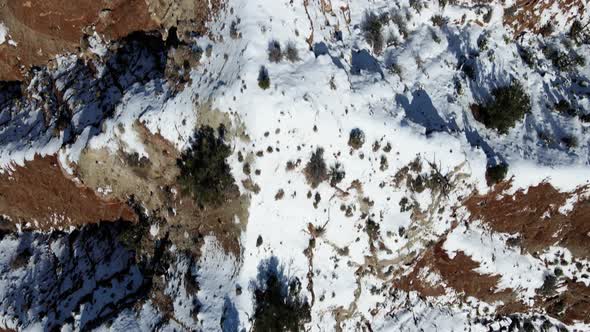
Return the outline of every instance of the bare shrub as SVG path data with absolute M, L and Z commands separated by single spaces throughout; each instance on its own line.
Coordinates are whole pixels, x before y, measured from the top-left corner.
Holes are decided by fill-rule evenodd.
M 304 170 L 304 173 L 307 181 L 311 186 L 312 188 L 316 188 L 320 183 L 328 179 L 327 167 L 323 157 L 324 149 L 319 147 L 313 152 L 311 157 Z
M 365 38 L 372 48 L 374 53 L 378 54 L 382 51 L 384 42 L 382 34 L 382 23 L 379 16 L 372 12 L 366 12 L 361 26 Z
M 276 63 L 282 61 L 283 55 L 281 48 L 281 46 L 279 42 L 275 40 L 271 40 L 268 45 L 268 51 L 269 61 Z
M 288 61 L 293 62 L 299 61 L 300 60 L 299 56 L 298 51 L 295 44 L 292 42 L 288 42 L 286 48 L 285 53 L 285 57 L 286 57 Z

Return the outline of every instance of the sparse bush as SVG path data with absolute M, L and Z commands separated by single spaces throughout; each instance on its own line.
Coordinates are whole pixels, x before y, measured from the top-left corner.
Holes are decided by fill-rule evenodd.
M 409 200 L 407 197 L 403 197 L 400 201 L 399 204 L 400 208 L 400 212 L 405 212 L 409 211 L 413 209 L 413 205 Z M 400 235 L 401 237 L 401 232 Z
M 263 275 L 259 275 L 254 291 L 254 299 L 253 332 L 264 332 L 303 331 L 306 323 L 310 322 L 311 318 L 311 308 L 307 301 L 301 297 L 301 283 L 298 278 L 289 280 L 282 274 L 282 269 L 275 267 L 275 270 L 266 271 Z M 277 260 L 273 256 L 271 263 Z
M 570 71 L 575 70 L 576 66 L 585 64 L 584 58 L 577 54 L 573 52 L 569 54 L 554 47 L 547 47 L 543 49 L 544 56 L 550 60 L 554 67 L 561 71 Z
M 490 23 L 492 16 L 493 12 L 493 8 L 489 8 L 483 16 L 482 18 L 485 24 L 486 23 Z
M 288 42 L 286 47 L 285 54 L 286 57 L 288 61 L 293 62 L 299 61 L 300 60 L 299 56 L 298 51 L 295 44 L 292 42 Z
M 581 121 L 585 123 L 590 123 L 590 114 L 579 114 L 578 116 L 580 120 Z
M 324 149 L 319 147 L 313 152 L 311 157 L 304 170 L 304 173 L 307 181 L 311 186 L 312 188 L 316 188 L 320 183 L 328 179 L 327 167 L 323 157 Z
M 518 46 L 518 53 L 525 64 L 530 67 L 533 67 L 534 63 L 534 57 L 533 52 L 529 51 L 531 50 L 522 46 Z
M 553 25 L 549 23 L 548 23 L 544 25 L 539 29 L 539 33 L 544 37 L 549 37 L 554 31 Z
M 361 129 L 357 128 L 353 128 L 355 129 L 352 129 L 349 136 L 348 145 L 352 147 L 354 149 L 360 149 L 363 145 L 365 142 L 365 137 L 364 133 Z
M 270 86 L 270 78 L 267 69 L 263 66 L 261 66 L 259 71 L 258 80 L 258 84 L 261 89 L 265 90 L 269 88 Z
M 375 222 L 372 218 L 368 218 L 366 222 L 365 229 L 365 230 L 371 241 L 375 241 L 378 239 L 380 230 L 380 225 Z
M 178 161 L 178 165 L 180 169 L 180 175 L 178 179 L 183 191 L 192 194 L 199 205 L 209 205 L 218 206 L 226 200 L 230 191 L 235 184 L 231 174 L 231 170 L 225 159 L 231 155 L 231 148 L 223 142 L 224 130 L 223 126 L 216 131 L 209 126 L 205 126 L 198 129 L 191 140 L 191 144 L 189 148 L 183 152 L 181 157 Z
M 389 164 L 386 156 L 384 155 L 383 154 L 380 158 L 380 169 L 381 171 L 385 171 L 389 168 Z
M 342 166 L 338 161 L 337 163 L 330 167 L 329 175 L 330 177 L 330 184 L 331 186 L 335 186 L 339 183 L 344 179 L 346 174 Z
M 268 53 L 269 61 L 276 63 L 282 61 L 283 55 L 281 48 L 281 46 L 279 42 L 275 40 L 273 40 L 269 42 L 268 47 Z
M 409 31 L 407 25 L 406 20 L 403 16 L 398 13 L 392 15 L 391 21 L 392 19 L 392 21 L 398 28 L 399 33 L 405 38 L 407 38 L 409 34 Z
M 573 40 L 577 42 L 579 42 L 581 39 L 583 29 L 583 25 L 580 21 L 576 19 L 572 24 L 572 25 L 569 32 L 569 37 Z
M 575 136 L 571 135 L 567 135 L 563 137 L 562 138 L 561 140 L 565 146 L 569 149 L 574 149 L 579 146 L 578 140 Z
M 400 44 L 400 40 L 399 39 L 394 33 L 392 30 L 389 30 L 387 34 L 386 43 L 386 45 L 387 47 L 392 46 L 397 46 Z
M 410 0 L 409 3 L 411 8 L 415 9 L 419 14 L 424 7 L 423 1 L 421 0 Z
M 382 51 L 383 45 L 382 27 L 382 23 L 380 19 L 377 15 L 372 12 L 366 12 L 361 26 L 364 36 L 367 41 L 373 48 L 373 52 L 378 54 Z
M 556 112 L 565 115 L 571 116 L 575 116 L 576 115 L 576 111 L 571 106 L 569 102 L 563 99 L 561 100 L 555 104 L 554 109 Z
M 403 73 L 402 68 L 399 64 L 395 62 L 391 62 L 391 63 L 387 65 L 387 70 L 388 68 L 389 73 L 397 75 L 401 78 Z
M 486 179 L 488 183 L 488 185 L 491 185 L 496 184 L 504 180 L 507 174 L 508 169 L 508 165 L 505 163 L 500 163 L 500 164 L 493 166 L 488 167 L 486 170 Z
M 431 20 L 434 26 L 443 27 L 447 24 L 447 19 L 441 15 L 439 14 L 432 16 Z
M 230 37 L 233 39 L 239 39 L 241 36 L 240 32 L 239 32 L 237 27 L 239 23 L 240 20 L 238 18 L 238 21 L 232 21 L 230 27 Z
M 560 277 L 563 276 L 563 270 L 561 268 L 557 267 L 554 269 L 554 273 L 556 277 Z
M 514 127 L 515 123 L 524 117 L 530 110 L 530 98 L 519 82 L 514 82 L 507 86 L 495 88 L 492 92 L 493 99 L 486 104 L 482 105 L 472 105 L 472 111 L 476 120 L 482 123 L 488 128 L 496 129 L 501 134 L 507 133 L 510 128 Z
M 489 38 L 488 34 L 484 33 L 482 34 L 481 34 L 477 41 L 477 43 L 479 50 L 483 52 L 484 51 L 488 50 Z

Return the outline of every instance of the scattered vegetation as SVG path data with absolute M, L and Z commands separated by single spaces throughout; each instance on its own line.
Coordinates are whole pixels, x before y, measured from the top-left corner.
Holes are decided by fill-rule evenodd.
M 487 33 L 482 33 L 479 37 L 477 41 L 477 43 L 479 50 L 483 52 L 489 49 L 489 37 Z
M 518 53 L 521 58 L 525 64 L 531 68 L 535 65 L 535 61 L 533 53 L 530 49 L 520 45 L 518 45 Z
M 269 88 L 270 86 L 270 79 L 269 74 L 267 70 L 264 66 L 261 66 L 259 71 L 258 80 L 258 84 L 261 89 L 265 90 Z
M 382 32 L 382 23 L 379 16 L 372 12 L 366 12 L 363 20 L 361 26 L 361 28 L 364 34 L 365 38 L 372 48 L 374 53 L 378 54 L 382 52 L 384 42 Z
M 335 186 L 339 183 L 344 179 L 346 174 L 341 164 L 342 163 L 337 162 L 337 163 L 330 167 L 329 175 L 330 179 L 330 184 L 331 186 Z
M 361 129 L 357 128 L 353 128 L 355 129 L 352 129 L 349 136 L 348 145 L 352 147 L 354 149 L 360 149 L 363 145 L 365 141 L 365 137 L 364 133 Z
M 530 112 L 530 98 L 520 83 L 515 81 L 511 85 L 496 88 L 492 92 L 493 99 L 486 104 L 482 105 L 472 105 L 472 111 L 476 120 L 482 123 L 488 128 L 496 129 L 501 134 L 507 133 L 510 128 L 514 127 L 515 123 L 523 118 L 526 114 Z
M 441 28 L 444 27 L 447 23 L 447 19 L 441 15 L 439 14 L 432 16 L 431 20 L 434 26 L 437 26 Z
M 193 195 L 198 204 L 203 205 L 219 205 L 225 201 L 230 188 L 235 185 L 226 158 L 230 156 L 231 150 L 229 146 L 224 143 L 224 126 L 219 127 L 217 131 L 207 125 L 198 129 L 191 140 L 191 145 L 182 155 L 178 162 L 180 170 L 179 182 L 183 190 Z
M 572 51 L 568 52 L 563 51 L 554 46 L 552 47 L 546 47 L 542 50 L 546 58 L 551 61 L 552 65 L 560 71 L 568 72 L 575 70 L 577 66 L 581 66 L 585 64 L 585 60 L 584 57 Z
M 564 145 L 569 149 L 575 149 L 579 144 L 578 140 L 575 136 L 571 135 L 567 135 L 563 137 L 562 136 L 561 140 Z
M 285 53 L 285 57 L 286 57 L 288 61 L 293 62 L 299 61 L 300 60 L 299 56 L 298 51 L 295 44 L 292 42 L 288 42 L 286 48 Z
M 301 283 L 298 278 L 290 279 L 283 275 L 282 270 L 276 266 L 271 265 L 268 271 L 259 272 L 258 280 L 255 285 L 254 296 L 253 332 L 262 332 L 303 331 L 306 323 L 310 322 L 311 318 L 311 308 L 307 301 L 301 297 Z M 272 257 L 269 264 L 276 264 L 276 258 Z
M 238 25 L 240 22 L 240 20 L 239 17 L 237 21 L 235 20 L 231 22 L 230 29 L 230 37 L 233 39 L 239 39 L 241 36 L 240 32 L 238 30 Z
M 380 158 L 380 169 L 381 171 L 385 171 L 389 168 L 389 164 L 386 156 L 384 155 L 383 154 Z
M 327 167 L 323 157 L 324 149 L 319 147 L 313 152 L 311 157 L 304 170 L 304 173 L 307 181 L 311 186 L 312 188 L 316 188 L 320 183 L 328 179 Z
M 570 38 L 578 43 L 581 41 L 584 27 L 580 21 L 576 19 L 572 24 L 572 25 L 568 34 Z
M 269 61 L 276 63 L 281 62 L 283 58 L 283 52 L 282 54 L 281 46 L 279 42 L 275 40 L 271 40 L 268 45 L 268 53 Z
M 554 30 L 553 25 L 549 23 L 548 23 L 544 25 L 539 29 L 539 32 L 542 36 L 546 38 L 553 34 Z
M 563 99 L 557 103 L 555 104 L 554 109 L 557 113 L 559 113 L 563 115 L 571 116 L 575 116 L 576 115 L 576 111 L 571 106 L 569 102 Z
M 402 37 L 407 38 L 409 34 L 409 30 L 407 26 L 406 19 L 401 14 L 397 13 L 393 15 L 392 15 L 391 19 L 394 24 L 398 27 L 398 31 Z

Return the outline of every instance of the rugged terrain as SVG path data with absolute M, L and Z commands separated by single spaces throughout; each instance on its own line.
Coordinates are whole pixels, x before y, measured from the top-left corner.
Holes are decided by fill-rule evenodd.
M 174 0 L 26 1 L 0 0 L 0 330 L 267 331 L 590 331 L 590 41 L 588 1 L 474 0 L 230 0 L 196 1 Z

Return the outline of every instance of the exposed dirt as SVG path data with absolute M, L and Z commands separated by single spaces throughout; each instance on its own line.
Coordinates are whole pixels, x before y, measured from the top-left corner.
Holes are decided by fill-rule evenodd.
M 465 201 L 465 205 L 471 214 L 471 220 L 482 220 L 494 231 L 503 233 L 516 234 L 520 235 L 520 245 L 530 253 L 536 252 L 555 244 L 568 248 L 575 257 L 590 259 L 590 223 L 587 222 L 590 216 L 590 201 L 577 199 L 572 211 L 565 216 L 558 211 L 572 195 L 580 195 L 586 188 L 581 188 L 573 193 L 562 193 L 547 183 L 541 183 L 530 188 L 526 191 L 520 190 L 513 195 L 502 195 L 502 193 L 510 187 L 510 183 L 501 183 L 486 195 L 474 195 Z
M 81 51 L 87 43 L 86 37 L 95 31 L 107 41 L 120 39 L 136 31 L 150 31 L 162 29 L 164 39 L 171 30 L 177 31 L 181 40 L 186 38 L 193 32 L 200 34 L 206 33 L 206 24 L 222 7 L 222 1 L 188 0 L 77 0 L 75 7 L 67 0 L 0 0 L 0 21 L 8 28 L 10 37 L 17 45 L 15 46 L 4 43 L 0 46 L 0 81 L 23 80 L 30 67 L 46 65 L 55 55 Z
M 517 244 L 534 255 L 553 245 L 563 246 L 569 249 L 575 257 L 587 259 L 590 255 L 589 239 L 590 235 L 590 226 L 587 222 L 590 211 L 590 203 L 585 199 L 581 199 L 588 188 L 582 187 L 570 193 L 562 193 L 547 183 L 541 183 L 525 191 L 521 189 L 512 195 L 504 193 L 511 187 L 510 181 L 497 184 L 487 195 L 472 195 L 464 203 L 471 215 L 471 220 L 481 220 L 493 231 L 516 235 L 519 240 Z M 500 276 L 482 275 L 474 271 L 480 266 L 464 253 L 458 252 L 452 260 L 442 248 L 444 237 L 424 252 L 412 265 L 409 273 L 394 281 L 394 287 L 409 291 L 416 291 L 422 296 L 437 297 L 451 294 L 451 299 L 461 296 L 472 296 L 488 303 L 499 301 L 505 303 L 496 311 L 499 316 L 542 309 L 552 316 L 568 324 L 578 321 L 589 322 L 590 318 L 587 314 L 590 309 L 590 287 L 570 279 L 561 279 L 567 290 L 553 293 L 543 293 L 539 290 L 533 307 L 526 305 L 517 299 L 511 289 L 498 291 L 497 286 Z M 574 203 L 569 213 L 560 213 L 559 209 L 567 202 Z
M 115 221 L 121 219 L 132 221 L 137 221 L 136 216 L 132 209 L 123 201 L 112 199 L 107 200 L 96 195 L 94 191 L 84 186 L 77 184 L 64 174 L 55 156 L 37 157 L 32 161 L 26 163 L 24 167 L 16 166 L 13 172 L 0 175 L 0 213 L 10 218 L 10 223 L 2 223 L 13 227 L 17 223 L 26 224 L 30 222 L 35 229 L 47 230 L 51 228 L 66 228 L 71 225 L 76 226 L 103 221 Z
M 578 0 L 559 0 L 555 1 L 535 0 L 517 0 L 513 6 L 505 9 L 504 20 L 504 24 L 512 28 L 515 34 L 518 35 L 524 32 L 531 32 L 537 34 L 546 34 L 549 30 L 541 24 L 541 17 L 552 8 L 558 8 L 560 13 L 576 13 L 575 16 L 566 17 L 568 26 L 577 17 L 583 17 L 586 9 L 585 5 L 588 1 Z M 555 14 L 552 14 L 548 22 L 552 22 L 557 18 Z
M 0 19 L 8 28 L 11 38 L 17 43 L 16 47 L 6 44 L 0 45 L 0 80 L 22 80 L 27 70 L 34 65 L 44 65 L 55 55 L 77 51 L 86 32 L 90 33 L 88 27 L 92 27 L 108 40 L 121 38 L 134 31 L 147 31 L 157 29 L 156 21 L 151 18 L 147 5 L 144 0 L 83 0 L 77 1 L 75 6 L 64 0 L 0 0 Z
M 586 323 L 590 323 L 590 316 L 587 314 L 590 313 L 590 288 L 581 283 L 577 283 L 570 280 L 567 280 L 565 284 L 568 290 L 557 296 L 546 298 L 539 298 L 538 300 L 548 313 L 553 316 L 558 318 L 567 324 L 571 324 L 575 321 L 582 321 Z
M 223 0 L 145 0 L 148 4 L 149 10 L 161 26 L 167 31 L 174 27 L 177 29 L 178 36 L 181 40 L 185 40 L 192 34 L 202 35 L 206 33 L 206 22 L 210 21 L 213 17 L 223 6 Z
M 490 303 L 497 301 L 503 301 L 507 302 L 515 300 L 511 289 L 506 289 L 498 291 L 497 286 L 500 276 L 488 275 L 480 274 L 473 270 L 478 269 L 479 264 L 463 253 L 459 252 L 451 259 L 442 247 L 444 243 L 445 239 L 443 239 L 430 248 L 420 257 L 412 268 L 410 273 L 395 281 L 396 287 L 409 291 L 416 291 L 425 296 L 439 296 L 455 292 L 461 293 L 465 296 L 471 296 Z
M 214 234 L 226 251 L 234 253 L 236 257 L 240 254 L 239 234 L 246 225 L 249 201 L 247 196 L 241 195 L 237 187 L 231 189 L 227 196 L 228 200 L 220 207 L 208 207 L 200 208 L 188 194 L 183 193 L 177 182 L 179 171 L 177 164 L 179 153 L 172 144 L 159 135 L 150 133 L 142 124 L 136 123 L 133 129 L 137 132 L 150 158 L 142 158 L 119 151 L 115 154 L 106 150 L 85 150 L 81 155 L 78 165 L 79 176 L 86 185 L 97 190 L 101 188 L 110 188 L 105 196 L 118 200 L 125 200 L 133 197 L 145 207 L 153 215 L 162 220 L 159 236 L 163 236 L 167 233 L 170 240 L 180 249 L 199 254 L 204 235 Z M 240 223 L 236 224 L 236 216 Z

